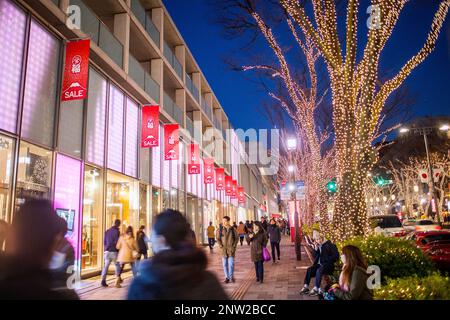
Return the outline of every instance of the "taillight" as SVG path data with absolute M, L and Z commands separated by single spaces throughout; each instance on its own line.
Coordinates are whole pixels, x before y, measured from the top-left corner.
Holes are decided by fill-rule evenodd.
M 438 225 L 438 226 L 435 227 L 436 230 L 442 230 L 442 227 Z

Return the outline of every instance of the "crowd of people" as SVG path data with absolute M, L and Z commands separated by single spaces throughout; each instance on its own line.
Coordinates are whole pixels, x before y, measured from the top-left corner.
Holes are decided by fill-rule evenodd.
M 226 292 L 214 274 L 207 270 L 208 258 L 202 247 L 197 245 L 196 236 L 183 214 L 175 210 L 168 209 L 157 215 L 149 239 L 145 232 L 145 226 L 141 226 L 135 234 L 132 226 L 123 226 L 120 220 L 115 220 L 113 225 L 104 234 L 104 267 L 101 274 L 101 286 L 108 287 L 107 278 L 109 268 L 112 262 L 115 268 L 115 286 L 120 289 L 125 266 L 129 264 L 133 277 L 128 292 L 128 299 L 228 299 Z M 68 284 L 71 273 L 67 271 L 75 265 L 75 250 L 66 238 L 67 222 L 57 215 L 51 202 L 46 200 L 31 200 L 24 204 L 16 214 L 11 225 L 0 220 L 0 299 L 79 299 L 77 294 Z M 307 270 L 300 294 L 306 294 L 328 300 L 372 299 L 372 293 L 367 287 L 367 265 L 359 249 L 354 246 L 345 246 L 340 254 L 335 244 L 321 235 L 305 237 L 306 247 L 310 249 L 314 259 L 312 264 Z M 237 248 L 245 243 L 250 247 L 250 259 L 254 265 L 256 282 L 264 283 L 264 264 L 272 260 L 273 265 L 281 261 L 280 243 L 283 235 L 290 233 L 287 220 L 262 217 L 260 221 L 250 221 L 231 223 L 230 217 L 225 216 L 217 229 L 210 221 L 207 231 L 209 249 L 213 252 L 217 242 L 222 262 L 225 284 L 236 281 L 234 274 Z M 342 267 L 339 278 L 333 278 L 340 258 Z M 151 242 L 152 257 L 147 256 Z M 309 289 L 313 277 L 314 287 Z

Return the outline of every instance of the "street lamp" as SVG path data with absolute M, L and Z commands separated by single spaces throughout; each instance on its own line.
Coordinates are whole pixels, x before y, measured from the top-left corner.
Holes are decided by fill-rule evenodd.
M 301 239 L 300 235 L 299 216 L 297 205 L 296 191 L 295 182 L 294 165 L 290 165 L 288 168 L 288 172 L 292 173 L 292 177 L 293 183 L 289 186 L 289 190 L 293 193 L 294 203 L 294 208 L 295 206 L 294 213 L 295 235 L 295 247 L 296 257 L 299 262 L 301 259 Z M 296 138 L 288 138 L 286 143 L 289 151 L 295 150 L 297 146 L 297 142 Z M 289 156 L 292 157 L 292 152 L 290 152 Z
M 431 189 L 435 200 L 436 206 L 437 221 L 440 226 L 441 220 L 440 213 L 441 209 L 438 204 L 438 196 L 437 191 L 435 187 L 433 170 L 429 156 L 428 141 L 427 135 L 434 131 L 436 129 L 433 127 L 415 127 L 411 129 L 413 133 L 423 135 L 425 147 L 429 173 Z M 442 131 L 448 131 L 450 128 L 448 124 L 443 124 L 439 129 Z M 405 133 L 411 130 L 405 127 L 400 128 L 400 133 Z

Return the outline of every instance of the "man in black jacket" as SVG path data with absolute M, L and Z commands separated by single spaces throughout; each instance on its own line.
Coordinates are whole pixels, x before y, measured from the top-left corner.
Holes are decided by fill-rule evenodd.
M 117 262 L 118 250 L 116 247 L 120 236 L 120 231 L 119 229 L 121 222 L 118 218 L 112 227 L 105 232 L 104 241 L 104 267 L 102 271 L 101 278 L 101 284 L 103 287 L 107 287 L 106 278 L 109 267 L 112 261 L 115 265 L 115 273 L 118 278 L 119 276 L 119 281 L 121 282 L 120 276 L 121 268 L 119 263 Z
M 304 281 L 304 286 L 299 293 L 304 294 L 309 294 L 313 296 L 320 294 L 320 286 L 323 275 L 329 275 L 333 273 L 335 266 L 336 261 L 338 261 L 339 257 L 339 253 L 337 247 L 329 240 L 322 236 L 320 236 L 318 241 L 313 244 L 314 252 L 313 250 L 314 261 L 313 265 L 308 268 Z M 315 277 L 315 284 L 311 292 L 309 289 L 309 285 L 312 277 Z

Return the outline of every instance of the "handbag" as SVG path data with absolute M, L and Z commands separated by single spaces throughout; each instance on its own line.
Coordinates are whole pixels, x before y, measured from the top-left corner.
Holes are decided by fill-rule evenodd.
M 263 258 L 264 262 L 267 262 L 271 260 L 271 256 L 269 250 L 265 247 L 263 247 L 263 252 L 262 250 Z

